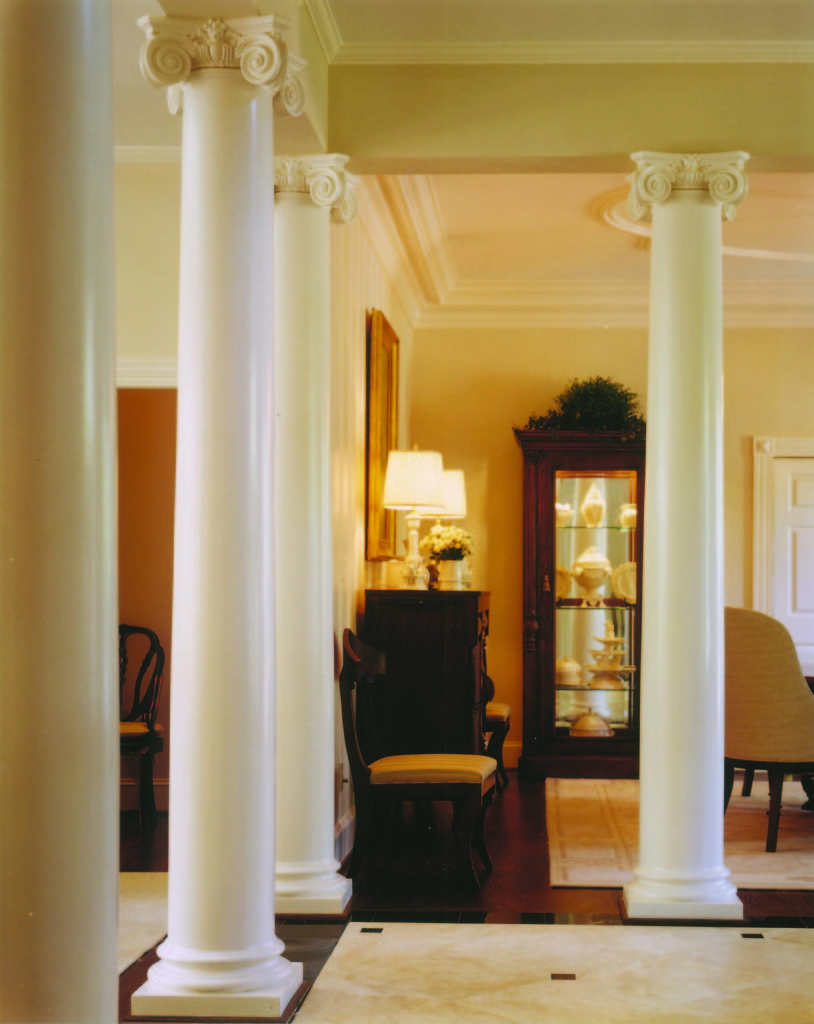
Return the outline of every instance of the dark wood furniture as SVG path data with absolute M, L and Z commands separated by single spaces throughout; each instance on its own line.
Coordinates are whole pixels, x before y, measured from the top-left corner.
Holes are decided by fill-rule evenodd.
M 153 767 L 154 755 L 163 750 L 162 726 L 156 722 L 162 684 L 165 656 L 157 634 L 146 627 L 119 624 L 120 737 L 120 754 L 139 756 L 139 806 L 142 830 L 151 832 L 155 827 L 157 819 L 153 780 Z
M 485 645 L 489 622 L 489 593 L 474 591 L 367 590 L 362 636 L 365 642 L 384 653 L 388 662 L 388 687 L 377 692 L 369 712 L 358 722 L 363 753 L 369 753 L 368 738 L 373 718 L 383 754 L 438 752 L 481 754 L 482 750 L 483 682 Z
M 523 493 L 523 750 L 519 765 L 520 777 L 638 777 L 640 618 L 645 462 L 645 440 L 627 439 L 616 433 L 596 434 L 515 430 L 523 455 L 524 476 Z M 615 596 L 610 579 L 603 585 L 601 606 L 585 606 L 586 597 L 569 573 L 578 557 L 591 547 L 607 557 L 613 571 L 627 566 L 624 589 L 633 600 Z M 624 663 L 635 667 L 603 685 L 601 674 L 588 671 L 598 663 L 594 651 L 603 648 L 596 635 L 602 636 L 608 622 L 616 637 L 623 637 Z M 587 526 L 582 517 L 581 508 L 593 483 L 604 493 L 605 511 L 598 526 Z M 623 505 L 636 505 L 636 526 L 623 526 L 620 519 Z M 557 523 L 556 504 L 572 506 L 571 518 Z M 606 722 L 605 736 L 601 734 L 599 717 Z
M 407 800 L 451 801 L 454 809 L 453 828 L 456 852 L 463 878 L 479 889 L 481 884 L 473 860 L 473 843 L 487 871 L 492 869 L 484 832 L 485 814 L 495 786 L 495 761 L 488 757 L 471 754 L 448 754 L 432 753 L 366 757 L 362 752 L 356 728 L 356 711 L 375 699 L 377 691 L 389 689 L 390 683 L 385 656 L 362 642 L 347 628 L 343 635 L 343 666 L 339 678 L 343 729 L 354 791 L 356 810 L 354 845 L 348 868 L 348 877 L 354 878 L 365 858 L 369 856 L 374 812 L 379 805 Z
M 489 675 L 484 672 L 483 681 L 483 688 L 484 710 L 482 732 L 489 737 L 486 749 L 486 755 L 494 758 L 498 766 L 496 780 L 498 793 L 502 793 L 504 787 L 509 784 L 509 777 L 505 767 L 503 756 L 503 746 L 511 726 L 511 708 L 508 704 L 494 701 L 495 691 L 494 683 Z

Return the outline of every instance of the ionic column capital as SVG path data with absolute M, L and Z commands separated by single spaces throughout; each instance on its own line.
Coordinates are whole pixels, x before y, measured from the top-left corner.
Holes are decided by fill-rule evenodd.
M 315 205 L 330 208 L 332 220 L 338 223 L 348 223 L 356 217 L 357 205 L 355 194 L 358 178 L 344 169 L 349 158 L 343 155 L 328 154 L 297 157 L 282 157 L 275 160 L 275 195 L 298 194 L 308 194 Z
M 723 216 L 728 220 L 733 219 L 736 208 L 747 195 L 748 181 L 743 167 L 750 154 L 740 151 L 708 154 L 680 154 L 649 152 L 637 152 L 630 156 L 638 167 L 628 178 L 632 186 L 628 202 L 629 212 L 634 219 L 641 220 L 649 216 L 653 205 L 666 201 L 674 191 L 707 191 L 714 200 L 721 204 Z
M 284 36 L 289 23 L 278 15 L 253 18 L 182 18 L 145 16 L 138 21 L 146 36 L 140 55 L 140 69 L 147 82 L 155 88 L 169 88 L 171 109 L 175 113 L 180 109 L 178 89 L 194 71 L 206 69 L 237 69 L 248 83 L 274 91 L 281 103 L 284 111 L 293 115 L 301 113 L 304 102 L 304 89 L 299 75 L 306 62 L 289 55 Z

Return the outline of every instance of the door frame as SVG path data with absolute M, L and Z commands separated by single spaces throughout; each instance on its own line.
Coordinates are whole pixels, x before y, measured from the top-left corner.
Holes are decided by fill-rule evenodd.
M 774 500 L 774 472 L 773 461 L 777 458 L 814 458 L 814 438 L 753 437 L 753 584 L 752 603 L 753 609 L 770 615 L 774 615 L 772 589 L 774 568 L 773 560 Z

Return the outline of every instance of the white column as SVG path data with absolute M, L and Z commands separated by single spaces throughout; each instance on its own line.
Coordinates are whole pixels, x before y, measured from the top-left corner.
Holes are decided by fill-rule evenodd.
M 0 845 L 0 1015 L 5 1022 L 115 1022 L 117 1016 L 118 718 L 113 240 L 112 90 L 109 3 L 74 0 L 32 4 L 29 0 L 5 0 L 0 7 L 0 351 Z
M 178 434 L 174 557 L 168 935 L 145 985 L 132 997 L 134 1014 L 210 1017 L 280 1015 L 301 983 L 302 966 L 285 960 L 274 922 L 275 782 L 273 455 L 273 182 L 272 98 L 286 76 L 287 58 L 280 18 L 192 20 L 148 17 L 141 20 L 148 37 L 142 52 L 142 70 L 151 84 L 172 86 L 172 107 L 183 105 L 182 193 L 178 389 Z
M 276 164 L 275 255 L 276 326 L 275 380 L 276 414 L 275 508 L 278 593 L 282 596 L 277 607 L 278 747 L 277 824 L 276 892 L 278 913 L 341 914 L 352 894 L 352 881 L 338 874 L 339 862 L 334 858 L 335 788 L 336 782 L 334 637 L 332 607 L 332 537 L 330 447 L 331 316 L 330 221 L 348 221 L 355 215 L 354 178 L 344 171 L 347 156 L 317 156 L 278 159 Z
M 634 153 L 637 170 L 632 176 L 631 213 L 640 218 L 652 209 L 652 239 L 642 655 L 639 864 L 624 896 L 630 918 L 742 919 L 743 910 L 723 859 L 723 507 L 722 214 L 730 220 L 746 193 L 745 152 L 697 155 Z

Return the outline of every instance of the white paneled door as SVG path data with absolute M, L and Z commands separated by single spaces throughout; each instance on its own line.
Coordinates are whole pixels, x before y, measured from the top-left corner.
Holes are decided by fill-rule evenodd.
M 814 458 L 773 458 L 773 564 L 774 570 L 772 591 L 773 615 L 786 625 L 795 641 L 804 674 L 814 676 Z

